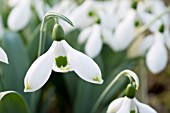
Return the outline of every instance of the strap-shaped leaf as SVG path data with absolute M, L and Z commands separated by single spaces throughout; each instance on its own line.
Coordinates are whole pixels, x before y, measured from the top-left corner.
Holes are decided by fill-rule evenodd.
M 4 91 L 6 92 L 1 92 L 0 95 L 0 113 L 30 113 L 27 104 L 22 96 L 18 93 L 14 91 Z

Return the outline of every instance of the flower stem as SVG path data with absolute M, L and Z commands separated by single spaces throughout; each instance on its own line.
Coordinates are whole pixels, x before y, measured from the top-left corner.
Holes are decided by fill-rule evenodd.
M 99 98 L 95 104 L 91 111 L 91 113 L 96 113 L 97 109 L 105 97 L 108 93 L 112 87 L 121 76 L 124 75 L 128 77 L 130 81 L 131 84 L 133 80 L 132 81 L 132 77 L 134 78 L 134 76 L 132 76 L 131 76 L 131 72 L 129 70 L 125 70 L 121 72 L 110 82 L 110 83 L 105 89 L 102 94 L 101 94 Z M 137 76 L 135 74 L 136 78 Z

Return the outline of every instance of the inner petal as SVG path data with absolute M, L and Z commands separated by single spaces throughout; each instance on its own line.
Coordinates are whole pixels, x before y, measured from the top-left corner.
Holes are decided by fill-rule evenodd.
M 55 56 L 53 64 L 53 70 L 56 72 L 65 72 L 72 71 L 72 70 L 70 66 L 67 59 L 67 55 L 65 49 L 64 49 L 62 44 L 59 40 L 59 43 L 58 41 L 56 45 Z

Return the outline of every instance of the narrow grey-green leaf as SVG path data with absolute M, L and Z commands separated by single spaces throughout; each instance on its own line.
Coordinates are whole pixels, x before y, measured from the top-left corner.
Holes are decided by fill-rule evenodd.
M 12 91 L 7 91 L 3 92 L 0 92 L 0 113 L 30 113 L 27 104 L 24 99 L 19 93 Z

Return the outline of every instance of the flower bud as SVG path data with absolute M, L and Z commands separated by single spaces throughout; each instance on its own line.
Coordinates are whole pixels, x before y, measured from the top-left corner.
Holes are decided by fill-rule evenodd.
M 60 41 L 64 39 L 64 31 L 61 25 L 57 24 L 55 24 L 53 28 L 52 35 L 52 39 L 58 41 Z
M 134 98 L 136 94 L 136 90 L 134 86 L 132 84 L 128 84 L 127 88 L 126 89 L 126 94 L 125 94 L 128 98 L 133 99 Z

